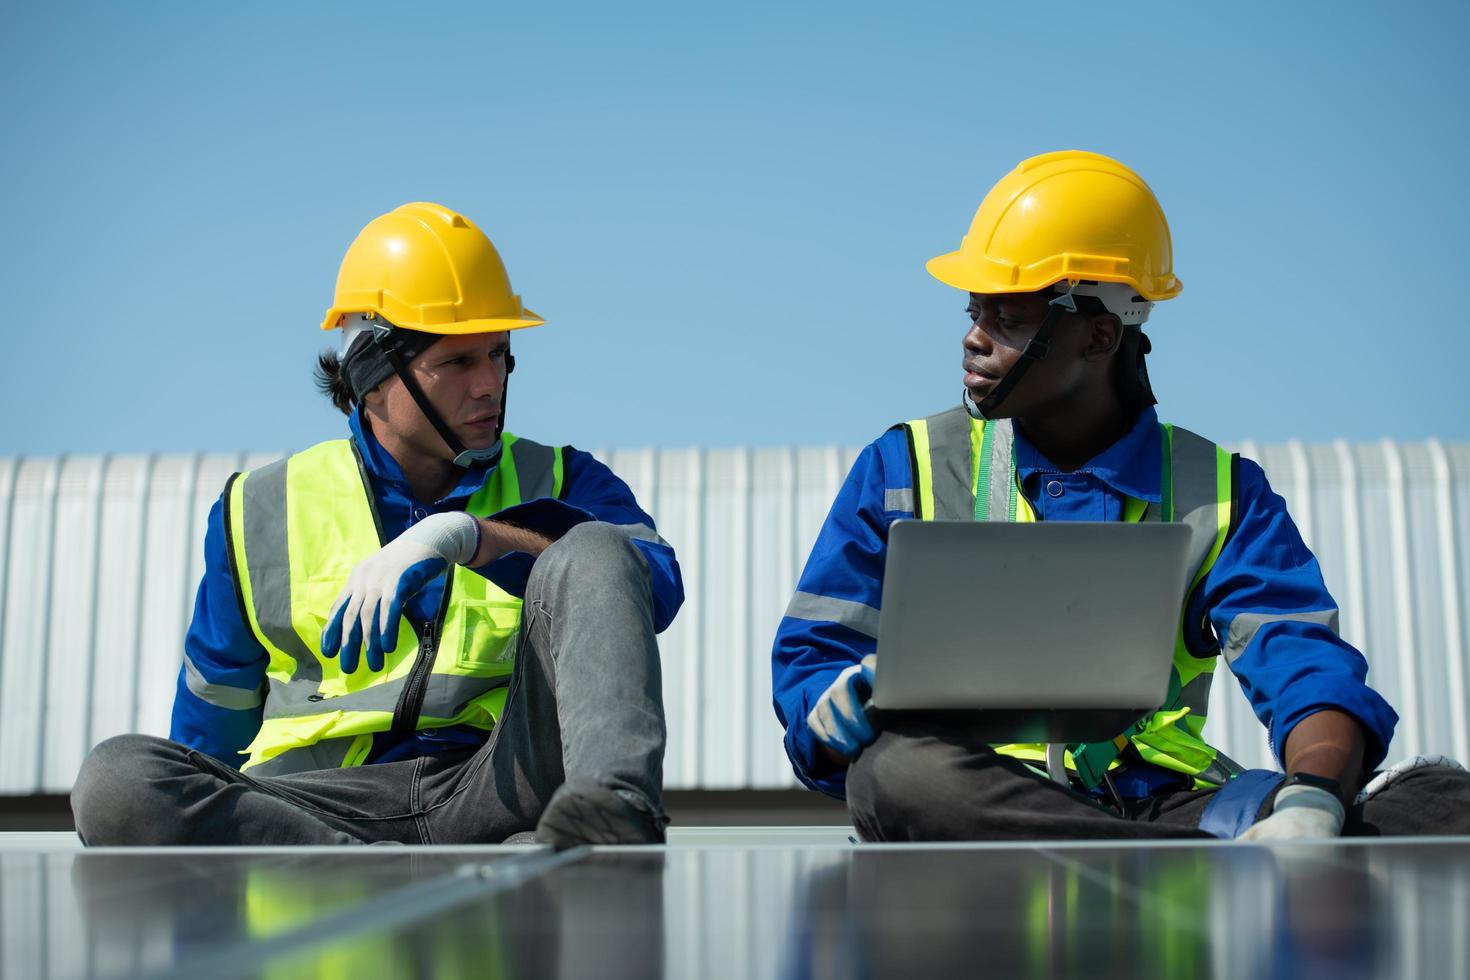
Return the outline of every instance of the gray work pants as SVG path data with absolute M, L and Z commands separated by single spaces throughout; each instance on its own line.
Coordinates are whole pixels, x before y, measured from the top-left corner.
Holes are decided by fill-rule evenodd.
M 552 794 L 565 780 L 590 780 L 608 787 L 662 823 L 662 766 L 666 735 L 648 565 L 641 552 L 617 528 L 594 522 L 577 525 L 538 558 L 527 584 L 518 648 L 504 714 L 482 748 L 397 762 L 256 778 L 179 744 L 152 736 L 124 735 L 99 743 L 84 762 L 71 798 L 78 833 L 88 845 L 300 845 L 373 843 L 498 843 L 513 833 L 533 829 Z
M 1215 789 L 1181 788 L 1131 802 L 1125 815 L 1093 798 L 1038 776 L 1019 761 L 998 754 L 953 725 L 914 718 L 893 724 L 851 764 L 847 778 L 848 811 L 862 839 L 870 841 L 927 841 L 1211 838 L 1197 827 Z M 1406 774 L 1367 802 L 1348 809 L 1343 836 L 1470 834 L 1470 773 L 1443 767 L 1429 767 Z M 1269 813 L 1275 790 L 1264 801 L 1261 813 Z

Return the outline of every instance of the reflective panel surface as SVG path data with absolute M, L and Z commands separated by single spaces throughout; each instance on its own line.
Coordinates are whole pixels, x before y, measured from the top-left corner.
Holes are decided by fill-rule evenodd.
M 1022 977 L 1470 977 L 1470 840 L 1340 842 L 1268 848 L 1232 844 L 883 846 L 790 843 L 795 838 L 731 831 L 720 844 L 712 834 L 682 847 L 552 852 L 533 848 L 80 851 L 70 842 L 0 838 L 0 977 L 885 977 L 1011 976 Z

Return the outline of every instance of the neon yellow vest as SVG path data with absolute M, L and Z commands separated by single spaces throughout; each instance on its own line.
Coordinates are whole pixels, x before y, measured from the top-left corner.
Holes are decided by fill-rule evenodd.
M 463 725 L 491 730 L 502 712 L 512 669 L 522 601 L 470 570 L 454 565 L 436 620 L 425 624 L 401 620 L 396 650 L 385 655 L 384 670 L 342 674 L 337 659 L 320 656 L 319 641 L 334 600 L 344 590 L 351 568 L 386 544 L 366 474 L 350 440 L 329 441 L 262 468 L 232 477 L 225 491 L 224 527 L 243 617 L 269 656 L 263 721 L 243 767 L 261 775 L 360 765 L 372 749 L 374 734 Z M 469 513 L 484 517 L 525 500 L 560 495 L 563 451 L 504 433 L 502 460 L 466 506 Z
M 916 518 L 923 519 L 1035 522 L 1035 512 L 1020 490 L 1013 454 L 1014 432 L 1010 420 L 974 421 L 962 407 L 905 424 L 910 446 Z M 1238 768 L 1203 739 L 1210 687 L 1220 648 L 1190 649 L 1181 609 L 1168 701 L 1156 712 L 1110 742 L 1071 746 L 1065 755 L 1066 764 L 1087 786 L 1097 785 L 1104 770 L 1118 767 L 1117 755 L 1130 743 L 1145 761 L 1195 778 L 1195 786 L 1221 785 Z M 1196 568 L 1184 604 L 1212 567 L 1233 526 L 1235 457 L 1220 447 L 1182 428 L 1162 423 L 1161 503 L 1157 507 L 1131 497 L 1125 506 L 1124 521 L 1181 521 L 1191 528 L 1192 567 Z M 1034 763 L 1045 763 L 1044 744 L 1011 744 L 994 746 L 999 753 Z

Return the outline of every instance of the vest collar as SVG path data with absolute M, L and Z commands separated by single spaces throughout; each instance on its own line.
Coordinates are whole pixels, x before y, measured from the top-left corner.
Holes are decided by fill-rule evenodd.
M 1151 407 L 1144 410 L 1127 433 L 1116 442 L 1075 471 L 1092 475 L 1113 489 L 1128 496 L 1154 503 L 1161 502 L 1161 465 L 1162 443 L 1156 411 Z M 1033 476 L 1063 472 L 1026 438 L 1020 427 L 1015 426 L 1014 456 L 1017 472 L 1024 483 Z
M 372 432 L 370 424 L 364 417 L 360 403 L 349 416 L 349 429 L 369 473 L 374 480 L 417 506 L 429 504 L 417 500 L 398 462 L 381 444 Z M 474 494 L 485 482 L 493 468 L 475 466 L 464 469 L 458 482 L 440 501 L 430 503 L 436 507 L 462 502 Z

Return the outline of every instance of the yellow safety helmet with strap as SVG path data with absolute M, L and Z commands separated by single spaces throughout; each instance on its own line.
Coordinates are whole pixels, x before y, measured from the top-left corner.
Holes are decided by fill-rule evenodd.
M 1154 193 L 1138 175 L 1118 161 L 1096 153 L 1068 149 L 1026 159 L 992 188 L 980 205 L 959 250 L 930 259 L 926 268 L 939 281 L 969 292 L 990 294 L 1038 291 L 1065 280 L 1129 284 L 1148 301 L 1166 300 L 1178 295 L 1183 286 L 1172 270 L 1172 244 L 1168 224 Z
M 401 328 L 437 334 L 467 334 L 504 331 L 541 325 L 544 321 L 526 308 L 513 292 L 503 262 L 487 236 L 465 216 L 437 203 L 408 203 L 370 222 L 351 244 L 340 266 L 333 302 L 322 323 L 323 330 L 338 327 L 343 314 L 374 314 Z
M 322 322 L 322 329 L 343 328 L 341 357 L 358 397 L 392 370 L 449 449 L 456 466 L 495 465 L 503 449 L 498 438 L 490 448 L 468 449 L 430 402 L 409 369 L 409 363 L 439 336 L 494 333 L 542 325 L 545 321 L 527 309 L 512 289 L 504 264 L 489 238 L 465 216 L 439 204 L 420 202 L 403 205 L 371 221 L 352 242 L 340 266 L 333 301 Z M 514 358 L 506 354 L 506 373 L 514 370 Z M 363 360 L 370 348 L 376 352 L 377 362 Z M 500 418 L 503 426 L 506 396 L 503 391 Z M 363 334 L 371 338 L 368 343 L 357 343 Z
M 931 275 L 947 285 L 978 294 L 1031 293 L 1051 288 L 1060 295 L 1052 299 L 1047 316 L 1012 368 L 982 401 L 976 404 L 967 388 L 961 396 L 968 411 L 976 419 L 997 419 L 1004 400 L 1034 364 L 1047 356 L 1052 332 L 1065 312 L 1078 310 L 1074 296 L 1093 296 L 1126 327 L 1138 327 L 1147 320 L 1154 302 L 1177 296 L 1183 285 L 1172 271 L 1172 243 L 1167 221 L 1153 192 L 1137 174 L 1116 160 L 1094 153 L 1069 149 L 1027 158 L 993 187 L 981 203 L 959 250 L 931 258 L 926 266 Z M 1145 392 L 1149 387 L 1142 357 L 1149 348 L 1145 337 L 1139 349 L 1137 373 Z

